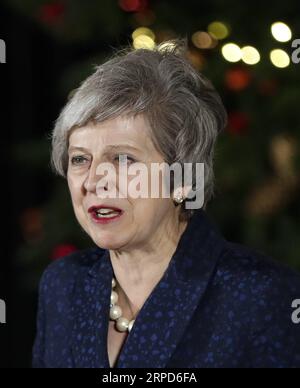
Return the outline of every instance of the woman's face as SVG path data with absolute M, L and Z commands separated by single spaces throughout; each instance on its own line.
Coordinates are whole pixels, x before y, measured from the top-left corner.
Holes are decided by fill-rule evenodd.
M 69 138 L 69 161 L 67 177 L 75 214 L 80 224 L 98 246 L 107 249 L 125 249 L 141 247 L 150 243 L 155 245 L 163 233 L 178 226 L 178 208 L 175 208 L 171 198 L 154 198 L 150 198 L 151 188 L 150 176 L 151 168 L 151 163 L 160 163 L 164 162 L 162 155 L 156 150 L 150 138 L 148 125 L 141 114 L 134 118 L 122 116 L 96 124 L 91 123 L 72 131 Z M 148 173 L 148 198 L 136 198 L 130 195 L 130 182 L 139 175 L 125 177 L 127 184 L 127 192 L 119 183 L 119 176 L 124 173 L 119 168 L 120 155 L 127 155 L 127 167 L 133 166 L 137 162 L 142 163 L 146 166 Z M 99 180 L 105 177 L 105 173 L 96 174 L 96 169 L 103 163 L 108 163 L 116 169 L 116 179 L 109 185 L 99 184 Z M 122 213 L 116 213 L 117 217 L 113 219 L 106 218 L 96 212 L 101 205 L 108 208 L 113 207 L 121 209 Z M 112 194 L 113 198 L 103 198 L 104 194 Z M 160 174 L 160 187 L 162 184 L 162 175 Z

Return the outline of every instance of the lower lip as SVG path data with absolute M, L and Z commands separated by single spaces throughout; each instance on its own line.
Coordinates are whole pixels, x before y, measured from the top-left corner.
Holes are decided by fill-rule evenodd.
M 100 224 L 107 224 L 113 222 L 114 222 L 120 219 L 123 214 L 123 211 L 121 211 L 118 215 L 108 218 L 98 218 L 96 214 L 94 212 L 92 213 L 91 214 L 92 219 L 95 223 Z

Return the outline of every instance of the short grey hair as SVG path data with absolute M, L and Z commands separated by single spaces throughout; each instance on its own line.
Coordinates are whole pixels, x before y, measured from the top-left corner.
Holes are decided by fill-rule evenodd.
M 91 122 L 99 123 L 125 114 L 135 116 L 142 113 L 150 125 L 153 144 L 161 153 L 167 163 L 205 163 L 205 178 L 204 209 L 214 193 L 214 173 L 213 168 L 214 148 L 218 133 L 223 130 L 227 122 L 227 115 L 219 95 L 215 90 L 210 81 L 195 69 L 188 59 L 188 47 L 187 38 L 177 38 L 159 45 L 152 49 L 137 49 L 127 46 L 115 51 L 105 63 L 95 67 L 95 71 L 74 91 L 56 121 L 52 136 L 52 165 L 57 173 L 66 177 L 68 166 L 68 139 L 71 130 L 85 125 Z M 180 218 L 187 220 L 192 216 L 194 210 L 188 210 L 181 206 Z

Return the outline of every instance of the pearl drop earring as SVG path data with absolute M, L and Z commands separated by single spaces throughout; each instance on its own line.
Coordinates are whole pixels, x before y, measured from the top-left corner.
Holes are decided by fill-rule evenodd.
M 184 200 L 184 196 L 181 194 L 177 194 L 173 199 L 175 203 L 175 205 L 177 205 L 181 204 Z

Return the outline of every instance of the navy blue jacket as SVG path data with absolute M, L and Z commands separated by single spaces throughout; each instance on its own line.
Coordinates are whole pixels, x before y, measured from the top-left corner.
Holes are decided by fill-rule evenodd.
M 267 367 L 300 367 L 300 325 L 292 322 L 292 302 L 300 297 L 300 276 L 295 272 L 243 246 L 226 241 L 211 222 L 204 211 L 200 210 L 195 213 L 182 236 L 166 271 L 142 307 L 121 351 L 116 367 L 174 368 L 207 367 L 244 368 Z M 33 351 L 33 367 L 80 367 L 109 368 L 107 346 L 111 285 L 113 271 L 108 250 L 92 248 L 68 256 L 50 265 L 44 273 L 40 285 L 39 307 L 36 338 Z

